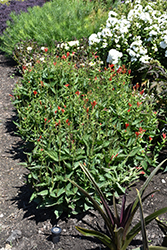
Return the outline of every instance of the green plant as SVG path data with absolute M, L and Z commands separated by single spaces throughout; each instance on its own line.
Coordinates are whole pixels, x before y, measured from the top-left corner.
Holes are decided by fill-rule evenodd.
M 134 237 L 142 230 L 144 238 L 145 225 L 149 224 L 149 223 L 159 215 L 167 212 L 167 207 L 161 209 L 155 212 L 148 216 L 144 220 L 143 215 L 140 197 L 142 197 L 149 183 L 153 177 L 160 168 L 161 166 L 166 160 L 165 159 L 162 163 L 157 166 L 146 180 L 142 187 L 138 193 L 138 195 L 132 203 L 131 202 L 125 210 L 126 192 L 123 199 L 120 217 L 118 214 L 115 199 L 113 195 L 114 215 L 110 208 L 107 204 L 105 197 L 100 188 L 86 167 L 81 163 L 80 166 L 87 177 L 94 187 L 99 196 L 104 208 L 104 211 L 101 207 L 92 197 L 91 195 L 75 182 L 71 180 L 69 180 L 72 184 L 78 188 L 89 200 L 93 204 L 94 208 L 98 210 L 104 220 L 108 230 L 109 235 L 96 231 L 83 228 L 76 226 L 76 229 L 81 233 L 86 236 L 94 236 L 96 237 L 112 250 L 126 250 L 126 249 Z M 140 222 L 136 224 L 133 228 L 130 228 L 131 223 L 134 216 L 139 206 L 140 206 L 141 215 L 141 219 L 142 223 Z M 144 200 L 149 196 L 147 195 L 141 200 Z M 149 249 L 154 249 L 154 247 L 152 248 L 150 247 Z M 152 191 L 149 195 L 153 193 Z
M 75 39 L 75 38 L 79 39 L 83 37 L 88 37 L 92 32 L 96 32 L 99 28 L 102 20 L 105 21 L 107 17 L 107 12 L 102 10 L 100 5 L 97 12 L 94 11 L 94 3 L 90 1 L 76 0 L 64 0 L 62 5 L 62 0 L 58 0 L 45 3 L 42 7 L 36 6 L 32 8 L 28 8 L 28 13 L 22 12 L 19 16 L 14 13 L 11 14 L 12 21 L 7 22 L 8 27 L 0 38 L 0 49 L 6 53 L 11 56 L 13 52 L 16 45 L 20 40 L 33 39 L 40 45 L 51 47 L 55 47 L 55 41 L 70 41 Z
M 166 247 L 164 247 L 163 243 L 162 246 L 148 246 L 148 242 L 150 241 L 147 240 L 146 229 L 145 221 L 143 211 L 142 201 L 141 198 L 140 193 L 137 189 L 137 194 L 139 201 L 140 216 L 141 220 L 141 230 L 143 241 L 143 246 L 139 248 L 134 249 L 137 250 L 166 250 Z
M 163 59 L 167 57 L 167 42 L 166 38 L 167 24 L 167 16 L 165 13 L 167 7 L 167 3 L 162 0 L 154 2 L 142 1 L 138 0 L 134 1 L 128 0 L 118 5 L 120 6 L 116 9 L 109 11 L 109 16 L 103 28 L 100 28 L 97 34 L 93 33 L 89 38 L 89 42 L 90 46 L 96 48 L 98 51 L 99 56 L 103 59 L 104 63 L 113 63 L 118 65 L 123 64 L 128 65 L 129 63 L 135 77 L 138 74 L 141 82 L 145 77 L 145 72 L 140 72 L 136 71 L 141 67 L 141 65 L 149 63 L 153 60 L 158 60 L 165 67 L 167 67 L 166 60 Z
M 31 200 L 35 198 L 42 207 L 57 205 L 56 206 L 55 212 L 58 217 L 64 210 L 69 213 L 78 213 L 82 210 L 87 210 L 92 206 L 84 201 L 84 196 L 71 186 L 67 184 L 67 178 L 74 176 L 83 185 L 85 189 L 91 191 L 92 189 L 79 167 L 79 161 L 85 163 L 104 193 L 110 198 L 112 195 L 111 186 L 117 196 L 121 193 L 125 191 L 125 186 L 129 183 L 137 179 L 140 174 L 148 174 L 148 165 L 156 165 L 159 150 L 165 145 L 166 139 L 164 138 L 157 142 L 159 136 L 157 115 L 154 110 L 154 102 L 149 96 L 144 94 L 144 90 L 139 91 L 136 85 L 133 91 L 130 84 L 130 72 L 123 66 L 116 70 L 112 64 L 108 69 L 101 68 L 97 54 L 92 55 L 92 61 L 86 61 L 82 64 L 73 63 L 76 53 L 68 52 L 60 57 L 49 57 L 49 50 L 45 52 L 42 60 L 37 60 L 33 67 L 27 66 L 23 66 L 24 74 L 22 79 L 16 86 L 14 92 L 14 103 L 17 110 L 18 119 L 16 123 L 19 133 L 26 142 L 32 145 L 32 151 L 28 155 L 28 159 L 27 166 L 30 171 L 29 180 L 33 188 L 33 193 Z

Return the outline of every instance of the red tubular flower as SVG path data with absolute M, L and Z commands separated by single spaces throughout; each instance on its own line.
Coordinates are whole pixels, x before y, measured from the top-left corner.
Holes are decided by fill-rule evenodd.
M 140 174 L 144 175 L 145 173 L 146 172 L 142 171 L 138 174 Z
M 89 106 L 86 111 L 88 114 L 89 110 Z
M 131 69 L 129 69 L 128 72 L 129 76 L 131 73 Z
M 58 110 L 60 110 L 62 108 L 58 106 Z
M 60 119 L 59 122 L 56 122 L 55 125 L 56 126 L 60 125 Z
M 53 62 L 54 66 L 56 66 L 57 62 Z
M 142 127 L 140 127 L 139 130 L 140 133 L 147 131 L 143 129 L 142 128 Z
M 48 48 L 44 48 L 44 51 L 47 52 L 48 50 Z
M 95 77 L 94 80 L 97 80 L 97 77 Z
M 67 87 L 70 85 L 68 84 L 63 85 L 66 87 Z
M 66 112 L 65 111 L 65 109 L 61 109 L 62 113 Z
M 44 118 L 45 123 L 47 120 L 47 118 Z
M 129 123 L 125 123 L 125 127 L 126 129 L 129 125 Z
M 130 103 L 127 104 L 131 107 L 133 105 Z
M 77 94 L 79 96 L 81 94 L 79 93 L 81 92 L 77 91 L 74 93 Z
M 152 141 L 153 139 L 150 135 L 149 137 L 149 141 Z
M 144 89 L 139 93 L 142 95 L 143 95 L 144 91 Z
M 166 139 L 166 133 L 162 133 L 163 139 Z
M 130 109 L 126 112 L 130 112 L 132 110 Z
M 135 85 L 135 86 L 137 90 L 140 86 L 139 83 L 138 83 Z
M 69 121 L 69 119 L 67 119 L 66 122 L 67 124 Z
M 139 107 L 142 103 L 143 102 L 139 103 L 141 102 L 137 102 L 137 106 Z
M 41 99 L 40 101 L 40 105 L 42 105 Z
M 142 169 L 142 167 L 138 167 L 137 165 L 136 169 L 138 170 Z
M 61 58 L 63 59 L 66 59 L 66 56 L 64 55 L 63 54 Z
M 33 91 L 34 95 L 37 95 L 37 91 Z
M 109 64 L 109 67 L 112 68 L 114 67 L 114 64 Z
M 119 67 L 117 71 L 117 73 L 121 73 L 122 71 L 122 67 Z
M 109 79 L 109 81 L 112 81 L 112 75 Z
M 136 136 L 138 137 L 140 133 L 139 132 L 135 132 Z
M 41 86 L 43 87 L 44 86 L 44 82 L 42 80 L 41 82 Z
M 41 135 L 37 141 L 41 141 L 40 140 L 42 137 Z
M 55 110 L 55 115 L 57 112 L 57 110 Z
M 118 152 L 115 156 L 116 158 L 118 156 Z
M 67 57 L 71 55 L 70 54 L 68 51 L 66 55 Z
M 91 101 L 92 106 L 92 110 L 94 108 L 97 103 L 98 102 L 94 101 L 92 103 Z
M 25 70 L 28 68 L 26 66 L 22 66 L 22 69 Z

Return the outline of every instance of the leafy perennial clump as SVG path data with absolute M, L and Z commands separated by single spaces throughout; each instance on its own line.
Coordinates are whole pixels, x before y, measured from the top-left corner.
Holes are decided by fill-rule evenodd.
M 49 51 L 46 46 L 44 50 L 45 55 L 42 61 L 37 60 L 34 66 L 23 66 L 24 70 L 23 79 L 16 86 L 14 92 L 14 103 L 18 113 L 18 117 L 17 126 L 20 134 L 25 141 L 32 144 L 33 150 L 29 155 L 27 165 L 30 171 L 29 180 L 35 190 L 31 198 L 35 198 L 39 202 L 41 206 L 56 206 L 55 212 L 58 217 L 64 211 L 68 211 L 68 213 L 76 213 L 93 207 L 89 202 L 84 202 L 85 198 L 67 179 L 73 179 L 78 180 L 78 184 L 85 188 L 88 192 L 92 192 L 92 187 L 86 179 L 79 166 L 80 161 L 86 165 L 96 181 L 108 198 L 112 197 L 113 191 L 118 197 L 118 193 L 125 191 L 124 186 L 133 181 L 141 174 L 148 173 L 148 164 L 155 166 L 157 159 L 160 150 L 166 142 L 166 137 L 159 138 L 158 123 L 157 114 L 154 109 L 154 100 L 145 93 L 144 89 L 140 91 L 137 84 L 132 91 L 130 71 L 123 65 L 117 69 L 112 65 L 107 68 L 103 68 L 98 64 L 99 58 L 97 54 L 92 55 L 92 62 L 83 64 L 78 67 L 76 63 L 69 59 L 76 55 L 68 52 L 60 57 L 53 56 L 47 59 L 47 54 Z M 94 193 L 94 198 L 98 200 L 98 197 Z M 160 142 L 156 143 L 160 138 Z

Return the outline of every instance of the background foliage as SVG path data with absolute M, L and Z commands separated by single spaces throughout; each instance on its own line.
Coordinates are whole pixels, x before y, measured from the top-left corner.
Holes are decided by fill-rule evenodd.
M 79 39 L 83 37 L 88 37 L 92 33 L 96 32 L 100 27 L 102 20 L 104 23 L 107 18 L 108 13 L 102 9 L 102 6 L 100 4 L 95 10 L 94 3 L 90 1 L 83 1 L 71 0 L 73 1 L 63 0 L 63 5 L 61 0 L 47 2 L 41 9 L 38 5 L 33 8 L 28 8 L 28 13 L 23 12 L 18 16 L 12 12 L 10 15 L 13 21 L 8 21 L 6 30 L 0 38 L 0 49 L 6 52 L 7 54 L 12 55 L 15 46 L 20 40 L 33 39 L 41 45 L 46 45 L 52 48 L 55 44 L 55 40 L 60 41 L 67 41 L 74 40 L 75 38 Z

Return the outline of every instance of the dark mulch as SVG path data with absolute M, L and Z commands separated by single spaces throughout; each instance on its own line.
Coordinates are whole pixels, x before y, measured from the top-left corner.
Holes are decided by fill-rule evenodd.
M 0 250 L 4 249 L 21 250 L 28 250 L 32 249 L 41 250 L 59 249 L 70 250 L 107 249 L 95 239 L 81 236 L 75 229 L 75 225 L 84 226 L 97 229 L 100 228 L 105 231 L 105 227 L 102 220 L 97 212 L 93 211 L 75 218 L 63 218 L 57 222 L 52 210 L 37 210 L 34 203 L 28 203 L 31 192 L 26 183 L 26 176 L 28 172 L 22 164 L 25 160 L 23 142 L 15 133 L 16 129 L 13 122 L 16 118 L 16 114 L 10 100 L 9 94 L 12 94 L 12 91 L 14 84 L 20 76 L 12 74 L 16 73 L 14 62 L 5 58 L 2 52 L 0 55 Z M 159 172 L 154 178 L 148 188 L 148 192 L 154 190 L 158 189 L 161 191 L 152 196 L 144 203 L 144 213 L 147 215 L 153 212 L 157 209 L 167 206 L 167 173 Z M 163 240 L 163 234 L 154 221 L 147 228 L 149 244 L 156 245 L 160 245 Z M 55 245 L 52 242 L 50 229 L 57 223 L 62 228 L 62 232 L 59 243 Z M 132 200 L 136 193 L 135 188 L 141 186 L 144 180 L 140 180 L 134 188 L 128 193 L 127 203 Z M 139 234 L 128 249 L 131 249 L 142 244 L 141 238 L 141 234 Z M 18 232 L 17 239 L 13 240 L 10 244 L 6 242 L 13 232 Z M 161 155 L 161 160 L 167 156 L 167 150 L 164 149 Z M 162 220 L 167 221 L 167 213 L 160 217 Z M 139 218 L 139 214 L 135 218 L 136 222 Z

